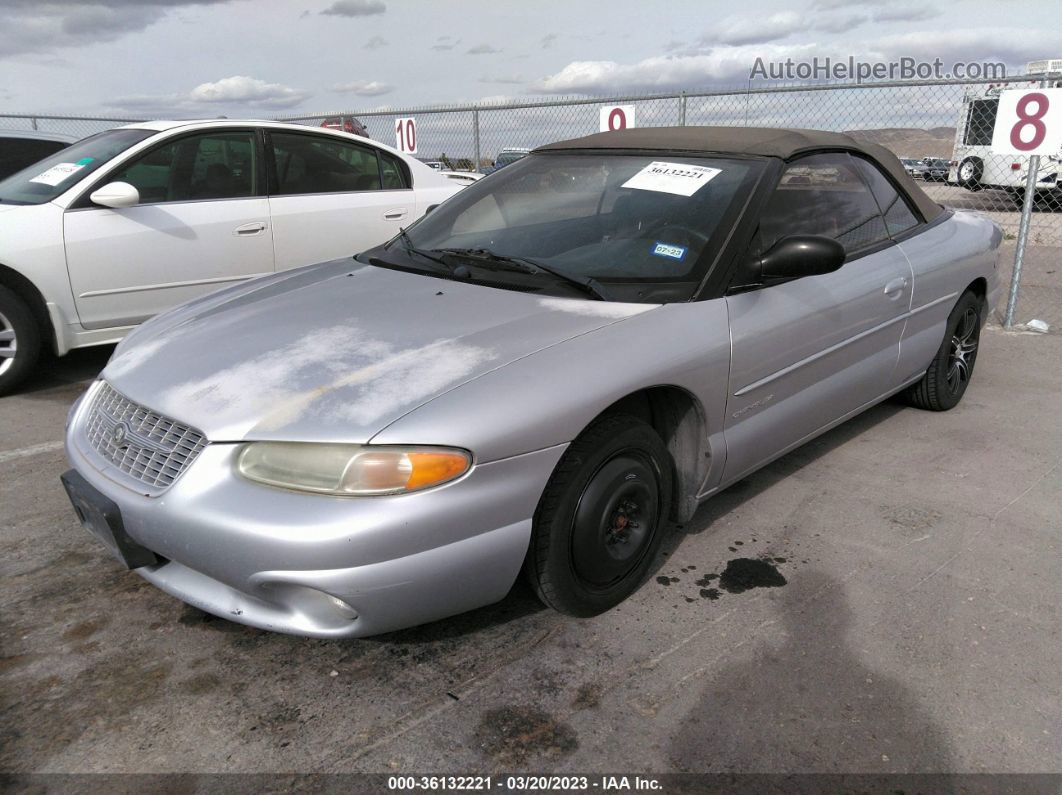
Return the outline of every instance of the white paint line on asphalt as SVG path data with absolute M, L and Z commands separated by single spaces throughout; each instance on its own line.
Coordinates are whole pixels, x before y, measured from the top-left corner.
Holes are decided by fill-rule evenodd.
M 0 451 L 0 463 L 21 458 L 59 450 L 63 448 L 64 442 L 60 441 L 54 441 L 12 450 Z

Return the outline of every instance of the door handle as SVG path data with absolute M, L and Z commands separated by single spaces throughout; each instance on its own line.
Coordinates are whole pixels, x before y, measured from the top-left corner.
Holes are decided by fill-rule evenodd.
M 901 296 L 909 284 L 909 280 L 905 277 L 901 277 L 888 282 L 885 286 L 884 293 L 887 297 L 895 299 Z
M 239 236 L 249 236 L 258 234 L 262 232 L 267 228 L 265 222 L 250 222 L 236 228 L 233 232 L 234 235 Z
M 408 208 L 396 208 L 387 211 L 383 216 L 385 220 L 397 220 L 405 217 L 408 213 Z

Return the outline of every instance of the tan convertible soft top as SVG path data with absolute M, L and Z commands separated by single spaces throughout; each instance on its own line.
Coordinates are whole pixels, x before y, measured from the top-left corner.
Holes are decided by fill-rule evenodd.
M 537 152 L 588 149 L 627 149 L 698 152 L 705 153 L 758 155 L 788 160 L 798 155 L 819 150 L 846 150 L 860 153 L 879 164 L 908 195 L 928 222 L 944 211 L 909 176 L 896 156 L 883 146 L 857 140 L 843 133 L 803 129 L 707 126 L 687 126 L 683 127 L 649 127 L 600 133 L 538 147 Z

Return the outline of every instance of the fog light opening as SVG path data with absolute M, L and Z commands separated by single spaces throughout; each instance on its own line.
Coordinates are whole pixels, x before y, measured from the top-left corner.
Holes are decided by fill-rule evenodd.
M 352 621 L 358 619 L 358 613 L 351 606 L 341 599 L 330 594 L 326 594 L 330 602 L 342 616 Z

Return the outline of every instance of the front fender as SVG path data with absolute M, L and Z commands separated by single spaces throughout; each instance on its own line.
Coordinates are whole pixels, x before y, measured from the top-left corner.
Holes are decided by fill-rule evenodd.
M 725 300 L 716 300 L 670 305 L 623 320 L 534 353 L 484 375 L 434 399 L 395 421 L 371 438 L 373 444 L 423 444 L 455 446 L 472 450 L 478 461 L 488 462 L 572 441 L 599 414 L 622 397 L 656 386 L 676 386 L 689 392 L 703 407 L 708 449 L 713 453 L 705 488 L 721 473 L 725 447 L 722 436 L 730 359 L 729 325 Z M 590 312 L 595 305 L 589 302 L 569 302 Z

